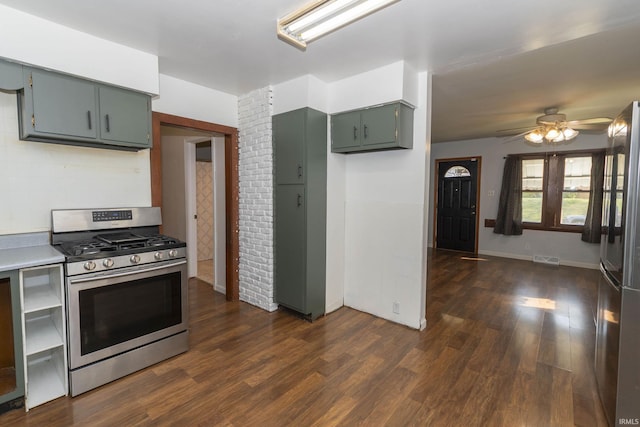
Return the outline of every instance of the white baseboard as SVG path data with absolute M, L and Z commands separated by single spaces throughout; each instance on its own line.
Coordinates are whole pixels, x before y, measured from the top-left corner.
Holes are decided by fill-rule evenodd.
M 324 314 L 328 314 L 333 312 L 344 306 L 343 301 L 344 300 L 338 300 L 331 303 L 326 304 L 325 311 L 327 312 Z
M 481 255 L 486 255 L 514 259 L 524 260 L 533 262 L 533 256 L 515 254 L 511 253 L 505 253 L 492 251 L 480 250 L 478 253 Z M 589 269 L 600 269 L 598 264 L 587 263 L 560 259 L 560 265 L 564 266 L 568 266 Z

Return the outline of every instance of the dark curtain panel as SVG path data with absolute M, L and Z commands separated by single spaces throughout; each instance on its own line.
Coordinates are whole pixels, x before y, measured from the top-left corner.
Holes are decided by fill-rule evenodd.
M 590 243 L 600 243 L 601 235 L 602 208 L 603 200 L 604 167 L 605 157 L 604 152 L 592 154 L 591 182 L 590 185 L 590 194 L 587 213 L 581 240 Z
M 519 156 L 508 156 L 505 162 L 496 223 L 493 232 L 498 234 L 509 235 L 522 235 L 522 202 L 521 198 L 522 190 L 522 162 Z

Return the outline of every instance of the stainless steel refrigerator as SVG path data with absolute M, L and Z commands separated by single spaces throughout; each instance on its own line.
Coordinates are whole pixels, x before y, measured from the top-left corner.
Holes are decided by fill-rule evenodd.
M 603 232 L 600 250 L 600 264 L 601 276 L 599 281 L 596 334 L 595 371 L 600 397 L 610 426 L 640 425 L 640 106 L 637 100 L 631 104 L 614 120 L 609 129 L 609 140 L 605 162 L 605 175 L 603 209 Z

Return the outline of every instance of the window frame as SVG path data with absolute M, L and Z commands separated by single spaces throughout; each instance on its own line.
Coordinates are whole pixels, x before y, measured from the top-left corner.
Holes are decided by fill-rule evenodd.
M 541 219 L 541 223 L 522 222 L 523 229 L 580 233 L 584 230 L 584 225 L 561 224 L 562 198 L 564 190 L 564 175 L 565 159 L 575 157 L 588 157 L 600 153 L 604 154 L 606 149 L 595 149 L 591 150 L 583 150 L 519 154 L 521 160 L 543 159 L 542 207 Z

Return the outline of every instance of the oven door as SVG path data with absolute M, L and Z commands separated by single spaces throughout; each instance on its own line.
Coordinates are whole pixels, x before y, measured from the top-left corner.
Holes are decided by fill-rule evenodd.
M 187 274 L 186 259 L 124 269 L 113 272 L 82 275 L 67 278 L 69 359 L 69 369 L 74 369 L 127 351 L 187 330 L 188 322 L 188 305 Z

